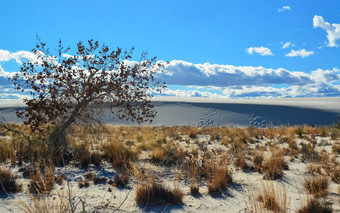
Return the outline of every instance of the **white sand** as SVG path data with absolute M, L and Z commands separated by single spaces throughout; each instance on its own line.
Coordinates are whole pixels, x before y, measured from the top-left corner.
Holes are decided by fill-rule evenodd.
M 157 115 L 152 125 L 159 126 L 166 126 L 189 125 L 201 127 L 204 126 L 249 126 L 251 125 L 261 127 L 287 125 L 301 125 L 305 124 L 314 125 L 329 125 L 339 122 L 340 110 L 340 97 L 332 98 L 300 98 L 290 99 L 236 100 L 205 98 L 154 97 L 154 102 Z M 9 122 L 22 122 L 15 116 L 15 111 L 19 109 L 23 109 L 25 105 L 19 100 L 0 100 L 0 117 L 4 118 Z M 107 113 L 100 118 L 104 123 L 116 125 L 131 125 L 133 124 L 116 118 Z

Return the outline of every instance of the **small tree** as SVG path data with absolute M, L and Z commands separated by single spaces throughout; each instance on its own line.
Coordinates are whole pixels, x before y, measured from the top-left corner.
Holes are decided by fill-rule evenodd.
M 150 100 L 154 92 L 161 92 L 165 87 L 164 83 L 155 82 L 155 74 L 163 65 L 156 62 L 156 58 L 146 59 L 146 53 L 142 53 L 140 62 L 131 62 L 134 48 L 124 52 L 119 48 L 112 50 L 105 44 L 100 45 L 98 41 L 89 40 L 86 45 L 82 42 L 77 43 L 77 52 L 73 55 L 67 54 L 70 48 L 64 48 L 60 40 L 54 56 L 38 37 L 36 46 L 33 50 L 37 60 L 22 64 L 20 71 L 11 79 L 14 83 L 15 89 L 23 92 L 28 90 L 32 98 L 23 100 L 27 106 L 25 110 L 17 113 L 18 117 L 24 119 L 24 124 L 30 125 L 31 132 L 46 133 L 46 126 L 54 126 L 53 130 L 48 132 L 46 139 L 58 153 L 63 152 L 67 145 L 65 137 L 65 131 L 72 124 L 83 121 L 96 121 L 94 108 L 100 105 L 110 109 L 121 119 L 131 120 L 140 123 L 152 121 L 156 113 Z

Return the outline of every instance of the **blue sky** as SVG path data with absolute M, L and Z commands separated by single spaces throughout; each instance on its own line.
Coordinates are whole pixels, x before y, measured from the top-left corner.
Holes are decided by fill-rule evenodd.
M 55 47 L 59 39 L 72 48 L 80 40 L 97 39 L 111 46 L 118 46 L 128 50 L 132 45 L 136 47 L 136 52 L 147 51 L 150 56 L 157 56 L 158 60 L 171 61 L 166 70 L 173 75 L 160 75 L 159 79 L 167 81 L 169 86 L 166 95 L 175 96 L 195 96 L 233 98 L 317 97 L 326 96 L 340 96 L 340 1 L 334 0 L 317 1 L 313 0 L 274 0 L 213 0 L 209 1 L 191 0 L 172 1 L 158 0 L 145 0 L 79 1 L 74 0 L 46 1 L 16 1 L 2 0 L 0 4 L 1 11 L 0 16 L 2 23 L 0 29 L 0 98 L 18 98 L 22 97 L 12 90 L 5 78 L 18 69 L 21 60 L 30 58 L 28 52 L 34 47 L 36 34 L 51 47 Z

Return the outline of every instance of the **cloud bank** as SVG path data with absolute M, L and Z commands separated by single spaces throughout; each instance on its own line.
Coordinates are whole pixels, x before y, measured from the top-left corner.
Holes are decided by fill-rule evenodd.
M 166 82 L 169 86 L 162 95 L 171 96 L 199 97 L 242 98 L 272 98 L 295 97 L 323 97 L 340 96 L 340 71 L 337 67 L 330 70 L 319 69 L 314 70 L 309 73 L 288 70 L 283 68 L 274 69 L 270 68 L 249 66 L 239 66 L 215 64 L 206 63 L 202 64 L 195 64 L 180 60 L 173 60 L 164 66 L 164 72 L 156 74 L 156 80 Z M 23 94 L 14 90 L 12 83 L 7 79 L 13 75 L 13 72 L 8 72 L 3 69 L 0 63 L 0 99 L 16 98 L 23 98 L 28 97 L 28 94 Z M 2 50 L 0 53 L 0 61 L 3 63 L 14 59 L 17 63 L 21 63 L 26 60 L 36 60 L 31 53 L 25 51 L 21 51 L 14 53 Z M 301 53 L 295 53 L 297 56 Z
M 327 32 L 328 46 L 331 47 L 338 47 L 337 41 L 340 40 L 340 24 L 335 23 L 331 24 L 327 22 L 325 22 L 322 16 L 315 15 L 313 19 L 313 24 L 314 28 L 318 28 L 318 27 L 326 31 Z

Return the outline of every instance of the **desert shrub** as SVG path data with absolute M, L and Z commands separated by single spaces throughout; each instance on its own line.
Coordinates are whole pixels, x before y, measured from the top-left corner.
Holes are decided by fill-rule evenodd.
M 297 210 L 298 213 L 332 213 L 333 211 L 331 207 L 329 205 L 323 204 L 321 202 L 314 198 L 315 199 L 308 200 L 306 205 Z
M 156 205 L 180 204 L 182 203 L 182 199 L 183 195 L 179 188 L 175 188 L 175 190 L 171 190 L 166 188 L 162 184 L 157 182 L 154 178 L 150 178 L 150 179 L 142 181 L 142 182 L 137 184 L 136 192 L 136 196 L 135 200 L 139 206 Z
M 22 187 L 22 185 L 17 182 L 17 177 L 10 172 L 12 171 L 0 168 L 0 194 L 15 193 L 20 191 Z
M 282 178 L 283 174 L 283 170 L 288 168 L 288 166 L 286 163 L 282 154 L 278 152 L 274 152 L 276 153 L 272 153 L 270 157 L 267 159 L 266 160 L 263 166 L 263 169 L 265 173 L 264 177 L 265 179 L 274 180 Z
M 313 194 L 314 197 L 323 197 L 327 196 L 328 192 L 328 188 L 329 184 L 328 178 L 323 176 L 318 176 L 316 177 L 312 177 L 306 178 L 305 183 L 304 185 L 309 194 Z

